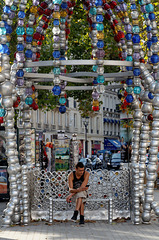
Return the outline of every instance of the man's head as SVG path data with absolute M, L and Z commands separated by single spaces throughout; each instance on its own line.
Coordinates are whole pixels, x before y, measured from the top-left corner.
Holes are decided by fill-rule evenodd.
M 78 176 L 82 176 L 84 172 L 84 166 L 82 162 L 78 162 L 76 165 L 76 172 Z

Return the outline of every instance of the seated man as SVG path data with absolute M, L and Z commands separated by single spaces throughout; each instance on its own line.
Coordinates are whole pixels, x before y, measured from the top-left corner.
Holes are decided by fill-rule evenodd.
M 68 178 L 69 182 L 69 192 L 71 193 L 66 199 L 66 200 L 68 203 L 73 195 L 76 201 L 76 207 L 72 218 L 70 219 L 73 221 L 77 221 L 78 211 L 80 211 L 80 223 L 78 224 L 84 224 L 84 204 L 86 203 L 87 193 L 88 187 L 86 186 L 88 182 L 89 178 L 89 174 L 86 170 L 85 172 L 84 166 L 82 162 L 78 162 L 74 171 L 70 173 Z

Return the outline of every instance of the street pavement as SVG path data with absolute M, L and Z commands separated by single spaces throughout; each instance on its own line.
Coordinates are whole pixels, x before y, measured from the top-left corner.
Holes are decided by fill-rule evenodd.
M 70 221 L 54 221 L 52 225 L 50 225 L 45 222 L 32 222 L 27 226 L 14 226 L 7 228 L 2 227 L 2 220 L 0 223 L 1 227 L 0 228 L 0 240 L 61 240 L 82 240 L 80 239 L 87 240 L 105 240 L 103 239 L 110 240 L 159 240 L 159 218 L 153 215 L 151 222 L 151 224 L 145 225 L 146 224 L 134 225 L 131 220 L 119 219 L 115 221 L 111 225 L 104 221 L 92 221 L 86 222 L 84 226 L 81 226 L 77 223 L 73 223 Z M 6 202 L 0 202 L 0 212 L 2 216 L 2 212 L 6 205 Z M 159 201 L 159 190 L 155 190 L 155 201 Z

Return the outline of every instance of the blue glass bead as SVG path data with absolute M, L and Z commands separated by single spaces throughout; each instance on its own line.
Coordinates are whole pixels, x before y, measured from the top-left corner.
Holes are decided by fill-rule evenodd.
M 56 58 L 60 58 L 60 51 L 56 50 L 53 52 L 53 57 Z
M 93 84 L 98 84 L 96 77 L 93 81 Z
M 24 75 L 24 71 L 21 69 L 19 69 L 16 74 L 18 78 L 19 77 L 23 77 Z
M 16 30 L 17 35 L 24 35 L 25 31 L 24 27 L 18 26 Z
M 52 90 L 53 94 L 57 96 L 60 95 L 61 91 L 61 90 L 60 86 L 56 85 L 55 85 Z
M 152 41 L 150 40 L 148 41 L 147 42 L 147 46 L 150 50 L 151 44 L 152 46 Z
M 10 44 L 8 41 L 6 44 L 8 47 L 9 49 Z
M 59 103 L 61 104 L 65 104 L 66 102 L 66 98 L 62 97 L 59 99 Z
M 96 29 L 96 23 L 92 23 L 92 28 L 95 29 Z
M 6 112 L 3 108 L 0 108 L 0 117 L 4 117 Z
M 97 43 L 97 47 L 99 48 L 103 48 L 104 46 L 104 42 L 101 40 L 100 39 Z
M 53 0 L 53 3 L 56 4 L 61 4 L 62 2 L 62 0 Z
M 18 14 L 18 18 L 24 19 L 25 18 L 25 14 L 24 11 L 19 11 Z
M 155 14 L 154 13 L 150 13 L 149 16 L 150 21 L 151 20 L 155 20 Z
M 128 86 L 133 84 L 133 80 L 130 78 L 129 77 L 126 81 L 126 83 Z
M 9 6 L 5 6 L 3 9 L 3 12 L 7 14 L 9 14 L 11 11 Z
M 11 34 L 12 32 L 12 27 L 10 25 L 9 26 L 5 20 L 4 23 L 5 21 L 6 34 Z
M 96 25 L 96 29 L 99 31 L 103 31 L 104 27 L 103 23 L 99 23 L 97 24 Z
M 105 79 L 103 75 L 99 75 L 97 78 L 97 82 L 100 83 L 104 83 Z
M 127 87 L 126 90 L 127 93 L 131 93 L 133 90 L 133 88 L 131 87 Z
M 66 60 L 66 58 L 64 57 L 60 57 L 59 60 Z
M 102 6 L 103 5 L 103 1 L 101 0 L 96 0 L 95 3 L 96 6 Z
M 136 5 L 137 4 L 132 4 L 131 6 L 131 10 L 135 10 L 137 8 Z
M 0 47 L 0 53 L 9 55 L 10 53 L 10 51 L 7 45 L 5 44 L 1 44 Z
M 0 99 L 2 97 L 1 93 L 0 95 Z
M 125 100 L 129 103 L 132 103 L 134 98 L 133 97 L 131 94 L 128 94 L 125 99 L 127 99 Z
M 32 70 L 34 69 L 30 68 L 26 68 L 26 72 L 31 73 L 32 73 Z
M 98 68 L 97 64 L 96 66 L 95 64 L 92 68 L 93 71 L 96 72 Z
M 128 71 L 132 71 L 133 69 L 133 67 L 129 66 L 127 66 L 126 69 Z
M 147 4 L 145 7 L 145 8 L 148 14 L 149 13 L 154 11 L 154 6 L 150 3 L 151 4 Z
M 134 34 L 134 36 L 132 38 L 132 42 L 135 43 L 140 43 L 140 36 L 138 34 Z
M 55 68 L 54 67 L 53 72 L 55 75 L 59 75 L 61 72 L 60 68 Z
M 17 10 L 17 6 L 16 5 L 12 5 L 11 8 L 12 11 L 16 11 Z
M 127 56 L 126 59 L 126 61 L 133 61 L 133 60 L 132 56 Z
M 131 33 L 127 33 L 125 36 L 125 37 L 127 40 L 131 40 L 132 36 L 132 34 Z
M 149 18 L 149 14 L 148 13 L 144 13 L 143 16 L 145 20 Z
M 25 100 L 25 102 L 27 105 L 31 105 L 33 103 L 33 99 L 31 97 L 27 97 Z
M 146 4 L 145 3 L 145 1 L 143 0 L 139 0 L 139 4 L 142 5 Z
M 60 24 L 58 19 L 55 19 L 53 22 L 54 25 L 57 26 Z
M 6 28 L 5 27 L 1 27 L 0 30 L 0 35 L 6 35 Z
M 29 43 L 31 43 L 33 38 L 31 37 L 33 36 L 28 36 L 27 34 L 26 38 L 26 42 Z
M 132 32 L 135 34 L 140 33 L 140 29 L 139 26 L 133 26 L 132 28 Z
M 119 4 L 120 3 L 124 2 L 124 0 L 118 0 Z
M 28 35 L 32 35 L 34 33 L 34 29 L 31 27 L 27 27 L 26 30 L 26 34 Z
M 90 8 L 89 14 L 90 13 L 92 15 L 96 15 L 96 11 L 97 11 L 95 7 L 94 7 Z
M 61 23 L 65 23 L 66 21 L 66 19 L 65 18 L 61 18 L 60 21 Z
M 32 50 L 28 49 L 25 51 L 25 56 L 28 58 L 32 58 L 32 54 L 33 54 Z
M 66 112 L 66 106 L 65 105 L 61 105 L 59 108 L 59 112 L 62 114 Z
M 149 99 L 153 99 L 154 97 L 154 96 L 150 91 L 148 94 Z
M 24 45 L 20 43 L 17 45 L 17 51 L 23 51 L 24 49 Z
M 159 56 L 157 54 L 153 54 L 151 57 L 151 61 L 154 65 L 154 63 L 158 63 L 159 61 Z
M 140 73 L 140 69 L 138 68 L 134 68 L 133 72 L 134 76 L 138 76 L 142 73 Z
M 96 17 L 96 21 L 99 22 L 103 22 L 103 15 L 97 15 Z
M 62 2 L 61 7 L 63 9 L 67 9 L 67 2 Z
M 158 41 L 158 40 L 157 36 L 152 36 L 151 40 L 153 44 L 154 43 L 157 43 Z
M 134 94 L 140 94 L 141 90 L 141 87 L 139 86 L 135 86 L 133 92 L 134 90 Z
M 149 26 L 147 26 L 146 29 L 147 31 L 151 31 L 151 27 Z

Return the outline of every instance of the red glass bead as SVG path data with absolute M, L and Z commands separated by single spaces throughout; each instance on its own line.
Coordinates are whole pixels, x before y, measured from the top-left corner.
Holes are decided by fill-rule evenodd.
M 13 105 L 14 108 L 17 108 L 19 106 L 19 102 L 17 101 L 15 101 Z
M 26 41 L 26 34 L 23 35 L 24 41 Z
M 140 63 L 145 63 L 145 60 L 144 59 L 140 59 Z
M 69 28 L 65 28 L 67 29 L 65 30 L 67 35 L 71 34 L 70 33 L 70 29 Z
M 38 52 L 36 52 L 36 57 L 39 58 L 40 58 L 40 53 Z
M 42 21 L 43 19 L 46 23 L 50 21 L 49 20 L 44 14 L 42 17 Z
M 114 30 L 115 28 L 115 24 L 111 24 L 111 29 Z
M 21 100 L 19 95 L 17 98 L 17 101 L 20 103 Z
M 42 27 L 43 29 L 47 29 L 48 28 L 48 24 L 46 22 Z
M 114 19 L 113 22 L 116 26 L 118 23 L 117 19 Z
M 33 110 L 38 110 L 38 105 L 36 103 L 35 106 L 34 105 Z
M 73 11 L 69 11 L 68 14 L 68 15 L 72 15 L 73 13 Z
M 44 9 L 46 9 L 48 5 L 46 2 L 43 2 L 39 5 Z
M 30 25 L 26 24 L 26 28 Z
M 34 92 L 35 90 L 35 86 L 33 84 L 31 87 Z
M 120 39 L 125 37 L 124 33 L 121 31 L 120 32 L 119 30 L 118 35 L 120 38 Z
M 111 19 L 110 15 L 107 13 L 106 12 L 105 17 L 108 21 L 109 20 Z
M 36 32 L 35 34 L 34 32 L 33 39 L 40 40 L 41 40 L 41 36 L 42 36 L 40 33 Z
M 37 43 L 40 47 L 42 45 L 42 41 L 37 41 Z
M 50 16 L 52 12 L 52 10 L 50 9 L 46 9 L 44 12 L 45 15 Z
M 120 41 L 120 37 L 117 35 L 115 35 L 114 38 L 115 41 L 118 42 Z
M 153 121 L 153 115 L 151 114 L 150 113 L 147 117 L 147 118 L 149 121 Z
M 37 10 L 39 15 L 45 14 L 44 13 L 44 11 L 40 6 Z
M 68 8 L 71 8 L 72 6 L 71 2 L 69 1 L 67 1 L 67 4 Z
M 3 117 L 0 117 L 0 123 L 3 123 Z
M 104 9 L 107 10 L 110 8 L 110 5 L 106 3 L 105 5 L 104 3 Z
M 45 37 L 44 35 L 41 35 L 41 39 L 42 41 L 46 38 Z M 40 39 L 39 38 L 39 40 L 40 40 Z
M 92 106 L 92 110 L 95 111 L 99 111 L 99 106 Z
M 124 93 L 125 98 L 128 94 L 125 90 Z
M 111 1 L 113 2 L 109 2 L 111 3 L 109 4 L 111 9 L 114 9 L 117 4 L 115 1 Z
M 16 60 L 16 54 L 17 52 L 14 53 L 14 57 Z

